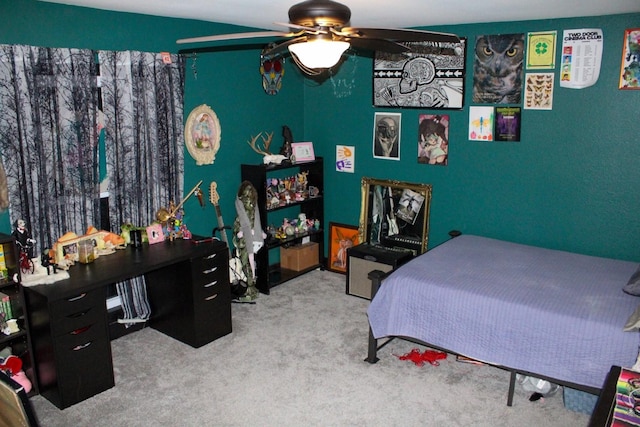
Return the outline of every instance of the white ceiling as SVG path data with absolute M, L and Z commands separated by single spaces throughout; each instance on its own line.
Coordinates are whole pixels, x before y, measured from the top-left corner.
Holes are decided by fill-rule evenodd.
M 352 12 L 351 25 L 361 27 L 405 28 L 467 23 L 474 23 L 607 15 L 625 13 L 640 12 L 640 0 L 437 0 L 341 0 Z M 184 18 L 223 23 L 266 29 L 283 31 L 283 27 L 273 23 L 288 23 L 288 8 L 301 0 L 40 0 L 42 1 L 110 10 L 179 18 Z M 196 36 L 196 34 L 185 34 L 185 36 Z

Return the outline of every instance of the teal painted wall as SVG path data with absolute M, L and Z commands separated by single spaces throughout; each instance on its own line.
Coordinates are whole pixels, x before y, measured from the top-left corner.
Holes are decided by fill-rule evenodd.
M 336 144 L 355 145 L 356 165 L 355 174 L 327 171 L 325 186 L 330 201 L 326 208 L 325 217 L 337 222 L 358 225 L 360 180 L 362 176 L 433 184 L 429 248 L 446 240 L 451 229 L 519 242 L 601 256 L 640 261 L 640 168 L 636 165 L 640 157 L 640 91 L 620 91 L 618 85 L 624 29 L 640 27 L 640 14 L 599 17 L 451 26 L 434 29 L 455 33 L 468 39 L 466 89 L 464 109 L 448 112 L 451 118 L 449 164 L 445 167 L 417 164 L 418 115 L 445 111 L 413 109 L 377 109 L 372 106 L 372 58 L 351 57 L 334 76 L 320 85 L 305 85 L 305 136 L 316 143 L 317 150 L 331 164 L 335 159 Z M 602 28 L 604 35 L 604 50 L 600 78 L 594 86 L 582 90 L 559 88 L 559 66 L 555 70 L 556 80 L 552 111 L 522 110 L 522 142 L 472 142 L 467 139 L 468 119 L 472 96 L 473 47 L 477 35 L 557 30 L 559 53 L 563 29 Z M 372 155 L 373 123 L 375 111 L 402 112 L 401 161 L 374 159 Z M 340 83 L 351 83 L 352 76 L 354 85 L 349 94 Z
M 259 48 L 200 54 L 196 61 L 197 79 L 192 72 L 193 59 L 188 62 L 185 96 L 185 117 L 195 106 L 206 103 L 217 112 L 222 128 L 221 148 L 213 165 L 199 166 L 186 154 L 185 193 L 202 178 L 207 191 L 210 181 L 217 181 L 225 223 L 231 223 L 235 215 L 232 201 L 240 181 L 239 163 L 260 163 L 260 158 L 245 142 L 260 131 L 274 132 L 274 146 L 280 148 L 282 124 L 290 125 L 295 139 L 313 141 L 317 155 L 324 156 L 327 164 L 325 221 L 358 224 L 361 176 L 366 176 L 433 184 L 430 248 L 446 240 L 449 229 L 577 252 L 640 261 L 639 168 L 635 165 L 640 157 L 640 119 L 638 111 L 640 91 L 621 91 L 617 88 L 624 28 L 640 27 L 640 14 L 601 17 L 467 25 L 434 28 L 467 37 L 471 46 L 477 35 L 550 30 L 558 30 L 559 40 L 563 29 L 596 27 L 604 30 L 604 53 L 601 74 L 596 86 L 580 90 L 555 87 L 553 111 L 522 110 L 522 137 L 519 143 L 484 143 L 467 141 L 466 136 L 472 77 L 468 72 L 464 109 L 447 113 L 451 116 L 449 167 L 418 165 L 416 161 L 417 115 L 435 110 L 377 110 L 371 106 L 372 59 L 362 55 L 350 58 L 333 78 L 319 84 L 304 78 L 288 61 L 282 91 L 274 98 L 263 93 L 258 72 Z M 206 22 L 101 11 L 26 0 L 0 0 L 0 12 L 4 18 L 0 31 L 0 43 L 121 50 L 178 51 L 177 38 L 246 29 Z M 376 160 L 371 153 L 374 111 L 402 112 L 402 149 L 400 162 Z M 208 234 L 217 223 L 210 203 L 203 210 L 193 199 L 186 203 L 188 225 L 196 233 Z M 336 143 L 356 146 L 356 174 L 336 173 L 332 166 Z M 10 232 L 7 214 L 0 214 L 0 231 Z M 467 68 L 471 70 L 472 58 L 468 52 Z

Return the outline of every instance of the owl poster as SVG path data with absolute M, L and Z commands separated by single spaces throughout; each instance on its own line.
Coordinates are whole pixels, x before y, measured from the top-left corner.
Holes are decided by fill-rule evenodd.
M 473 84 L 473 102 L 484 104 L 520 104 L 521 100 L 524 58 L 525 36 L 523 32 L 519 34 L 493 35 L 483 35 L 477 37 L 474 53 Z

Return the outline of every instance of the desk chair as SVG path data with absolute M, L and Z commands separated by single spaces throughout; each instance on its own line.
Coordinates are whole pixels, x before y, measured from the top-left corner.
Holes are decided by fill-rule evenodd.
M 12 379 L 4 372 L 0 370 L 0 427 L 16 427 L 20 426 L 29 427 L 37 427 L 38 425 L 28 397 L 23 387 Z

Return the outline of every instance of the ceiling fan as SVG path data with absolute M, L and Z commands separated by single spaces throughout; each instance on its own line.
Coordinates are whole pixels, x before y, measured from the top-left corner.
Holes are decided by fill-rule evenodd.
M 289 24 L 276 23 L 290 28 L 290 32 L 265 31 L 228 34 L 189 38 L 177 40 L 178 44 L 208 42 L 266 37 L 288 38 L 287 40 L 270 44 L 263 52 L 263 58 L 273 58 L 290 54 L 303 71 L 321 70 L 333 67 L 340 59 L 343 53 L 351 46 L 358 49 L 396 53 L 410 52 L 411 48 L 404 42 L 460 43 L 459 37 L 453 34 L 418 30 L 383 28 L 363 28 L 349 27 L 351 12 L 347 6 L 332 0 L 306 0 L 292 6 L 288 12 Z

